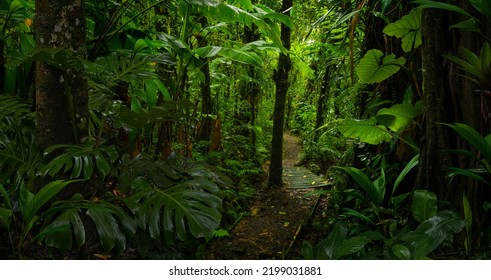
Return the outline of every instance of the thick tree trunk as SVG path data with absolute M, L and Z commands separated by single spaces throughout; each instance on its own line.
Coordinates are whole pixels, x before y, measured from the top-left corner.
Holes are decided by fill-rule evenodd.
M 274 74 L 274 80 L 276 85 L 274 114 L 273 119 L 273 133 L 271 153 L 271 162 L 269 170 L 269 186 L 282 186 L 282 180 L 283 136 L 285 115 L 284 117 L 286 100 L 289 85 L 288 80 L 291 67 L 291 61 L 288 54 L 281 53 L 279 57 L 278 67 Z M 284 46 L 288 51 L 290 48 L 290 43 L 291 31 L 287 26 L 283 25 L 281 27 L 281 39 Z M 288 9 L 292 8 L 292 0 L 283 0 L 281 9 L 286 15 L 290 15 Z
M 423 79 L 424 91 L 423 89 L 424 112 L 424 132 L 423 141 L 421 149 L 421 157 L 416 185 L 436 193 L 440 199 L 448 199 L 450 194 L 450 189 L 449 182 L 446 175 L 451 164 L 448 152 L 446 151 L 449 147 L 447 142 L 448 140 L 447 129 L 438 123 L 447 121 L 446 111 L 447 105 L 445 102 L 448 95 L 449 90 L 442 74 L 449 72 L 444 67 L 442 53 L 445 53 L 445 35 L 446 31 L 443 24 L 444 11 L 433 9 L 424 9 L 422 23 L 423 48 L 422 53 Z
M 78 143 L 87 135 L 88 125 L 88 102 L 87 83 L 79 69 L 61 69 L 38 62 L 36 66 L 36 138 L 38 146 L 43 149 L 57 143 Z M 36 0 L 36 14 L 35 27 L 37 48 L 61 48 L 72 52 L 76 55 L 83 58 L 86 54 L 85 37 L 85 17 L 83 0 L 68 0 L 64 1 L 44 0 Z

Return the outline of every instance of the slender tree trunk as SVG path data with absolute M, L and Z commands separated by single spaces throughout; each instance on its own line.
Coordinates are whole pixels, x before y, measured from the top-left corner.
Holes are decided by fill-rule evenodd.
M 274 74 L 274 80 L 276 85 L 274 113 L 273 120 L 273 133 L 271 153 L 271 164 L 269 170 L 269 185 L 275 187 L 282 185 L 282 178 L 283 140 L 285 113 L 285 107 L 289 85 L 288 80 L 291 67 L 291 61 L 289 55 L 282 52 L 279 57 L 278 67 Z M 290 43 L 291 31 L 287 26 L 283 25 L 281 27 L 281 39 L 284 46 L 288 51 L 290 48 Z M 289 10 L 293 4 L 293 0 L 283 0 L 281 10 L 287 15 L 289 15 Z
M 319 94 L 317 105 L 315 130 L 315 140 L 318 140 L 319 136 L 319 132 L 318 128 L 319 128 L 324 124 L 325 118 L 326 105 L 327 105 L 329 89 L 330 73 L 330 66 L 325 67 L 325 73 L 324 73 Z
M 61 69 L 42 63 L 36 63 L 36 138 L 38 146 L 43 149 L 58 143 L 78 143 L 88 134 L 88 101 L 87 82 L 79 69 Z M 56 1 L 52 0 L 36 0 L 36 10 L 35 29 L 37 48 L 61 48 L 73 52 L 76 56 L 84 58 L 86 54 L 85 37 L 85 23 L 84 0 L 76 0 Z
M 211 77 L 209 63 L 207 59 L 202 60 L 203 66 L 202 64 L 201 71 L 204 76 L 204 80 L 200 83 L 201 91 L 201 110 L 202 116 L 200 129 L 198 133 L 198 140 L 205 141 L 209 141 L 211 136 L 212 128 L 213 125 L 211 116 L 214 112 L 213 107 L 213 102 L 211 88 Z M 207 39 L 200 37 L 199 40 L 199 46 L 204 48 L 207 44 Z M 208 24 L 206 18 L 204 16 L 200 21 L 204 29 Z

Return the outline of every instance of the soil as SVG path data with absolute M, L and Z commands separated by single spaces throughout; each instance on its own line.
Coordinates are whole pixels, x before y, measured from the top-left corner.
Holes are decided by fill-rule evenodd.
M 284 180 L 285 184 L 280 188 L 269 188 L 264 185 L 257 190 L 255 199 L 250 208 L 250 216 L 243 219 L 229 232 L 231 236 L 212 240 L 205 250 L 203 257 L 207 259 L 249 259 L 253 260 L 262 259 L 297 259 L 301 257 L 299 253 L 300 243 L 298 238 L 311 217 L 318 202 L 318 196 L 304 196 L 314 190 L 310 188 L 294 189 L 288 188 L 291 180 Z M 284 149 L 283 164 L 284 168 L 292 167 L 300 161 L 300 156 L 302 151 L 300 139 L 290 134 L 286 133 L 284 137 Z

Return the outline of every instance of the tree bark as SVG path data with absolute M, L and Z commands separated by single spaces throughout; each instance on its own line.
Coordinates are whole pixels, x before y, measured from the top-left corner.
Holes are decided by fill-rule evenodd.
M 421 148 L 421 156 L 416 185 L 436 193 L 440 199 L 448 199 L 450 189 L 449 182 L 446 175 L 451 164 L 449 155 L 447 151 L 449 147 L 447 142 L 448 138 L 447 131 L 439 122 L 447 122 L 447 117 L 445 108 L 447 108 L 446 97 L 448 90 L 448 83 L 443 82 L 445 76 L 441 73 L 448 73 L 448 69 L 444 69 L 443 58 L 441 54 L 445 53 L 445 32 L 443 22 L 444 11 L 433 9 L 423 9 L 422 28 L 423 43 L 422 56 L 423 80 L 424 124 L 424 131 L 423 140 Z
M 289 86 L 288 80 L 291 67 L 291 61 L 289 55 L 282 52 L 279 57 L 278 67 L 274 74 L 274 80 L 276 85 L 274 114 L 273 119 L 273 132 L 271 154 L 271 162 L 269 170 L 269 185 L 273 187 L 278 187 L 282 185 L 282 176 L 283 140 L 286 98 Z M 282 24 L 281 29 L 281 39 L 284 46 L 288 51 L 290 48 L 290 44 L 291 30 L 286 26 Z M 286 11 L 283 13 L 289 16 L 289 9 L 293 6 L 292 0 L 283 0 L 282 3 L 281 11 Z
M 44 149 L 54 144 L 65 143 L 79 143 L 88 133 L 88 99 L 87 82 L 79 69 L 61 69 L 37 61 L 36 66 L 36 140 L 39 147 Z M 37 48 L 55 48 L 66 49 L 82 59 L 86 56 L 85 34 L 86 30 L 84 6 L 84 0 L 68 0 L 64 1 L 44 0 L 36 0 L 35 32 Z

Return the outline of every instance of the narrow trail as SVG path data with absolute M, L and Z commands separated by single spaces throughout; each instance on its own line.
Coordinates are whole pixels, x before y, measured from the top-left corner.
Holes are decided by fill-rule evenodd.
M 258 186 L 256 197 L 250 208 L 251 215 L 241 220 L 230 232 L 230 237 L 216 239 L 211 242 L 205 251 L 204 259 L 289 259 L 296 257 L 292 246 L 302 227 L 308 220 L 315 206 L 317 200 L 317 196 L 304 196 L 313 190 L 310 186 L 315 187 L 327 185 L 321 178 L 311 173 L 304 168 L 294 167 L 299 161 L 302 150 L 299 138 L 285 132 L 284 139 L 284 153 L 283 158 L 284 178 L 285 186 L 275 189 Z

